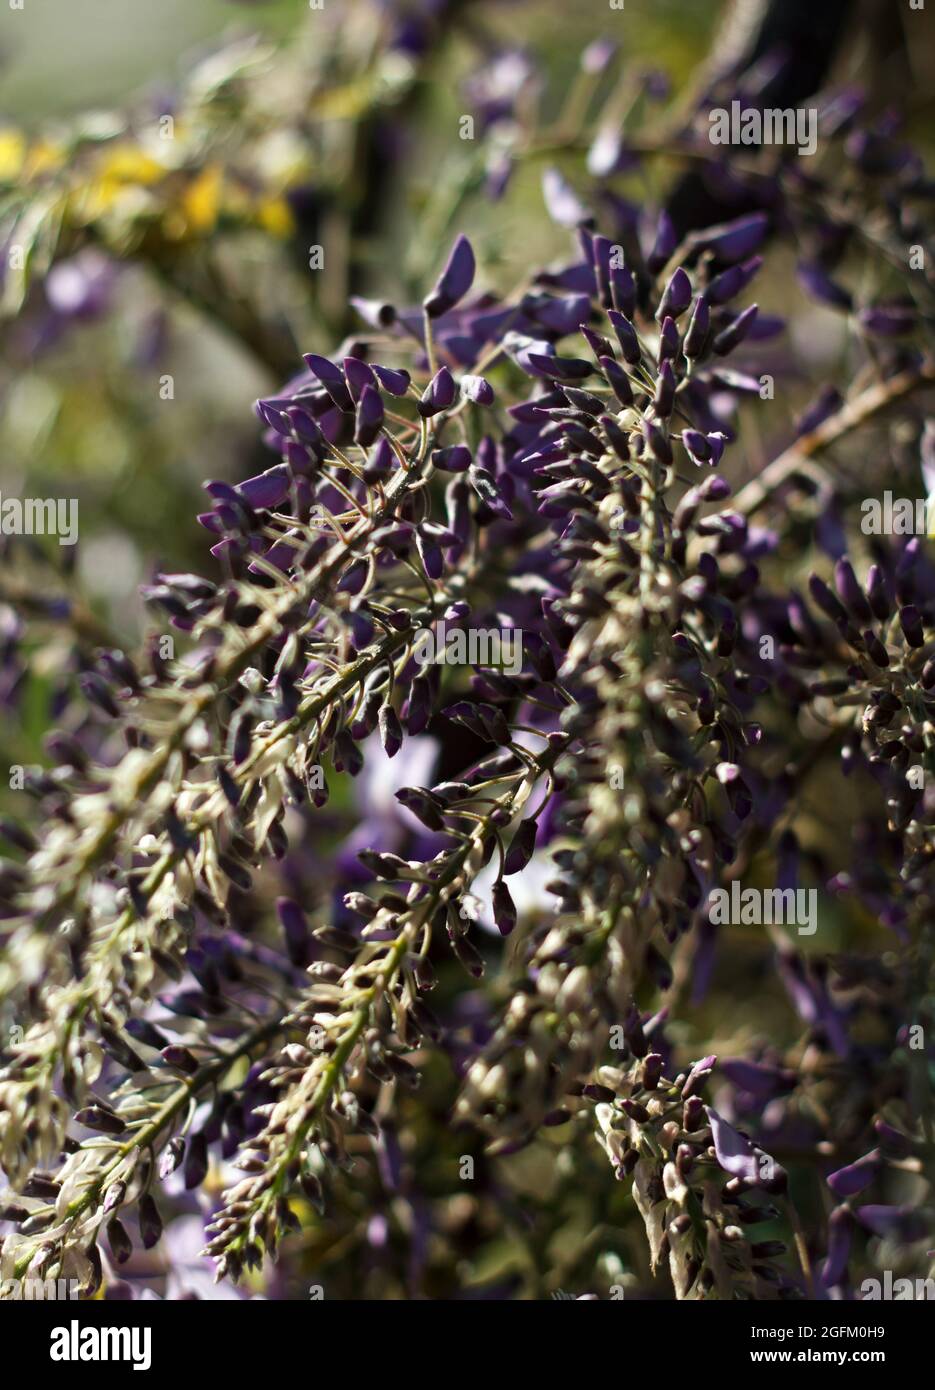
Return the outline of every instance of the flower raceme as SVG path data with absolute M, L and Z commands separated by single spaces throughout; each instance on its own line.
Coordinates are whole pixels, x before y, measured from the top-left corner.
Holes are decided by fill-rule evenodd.
M 753 1131 L 768 1100 L 781 1142 L 797 1080 L 776 1056 L 690 1059 L 667 1037 L 665 999 L 689 969 L 702 992 L 719 921 L 706 908 L 759 850 L 776 856 L 779 901 L 810 904 L 799 931 L 813 932 L 814 889 L 799 885 L 810 862 L 785 814 L 813 762 L 831 743 L 879 789 L 890 924 L 908 939 L 931 892 L 932 798 L 904 774 L 930 761 L 935 579 L 917 541 L 877 546 L 864 581 L 838 545 L 833 579 L 775 592 L 768 569 L 781 539 L 752 520 L 779 489 L 795 485 L 804 512 L 827 485 L 812 456 L 932 377 L 922 353 L 897 349 L 870 404 L 831 409 L 734 498 L 729 480 L 738 399 L 761 399 L 745 357 L 762 340 L 756 304 L 739 306 L 760 272 L 770 216 L 762 210 L 676 240 L 668 217 L 611 242 L 553 172 L 544 187 L 557 221 L 574 223 L 572 257 L 511 299 L 474 293 L 475 250 L 461 235 L 418 311 L 382 305 L 369 333 L 329 355 L 309 351 L 298 374 L 256 405 L 271 466 L 242 482 L 209 481 L 201 522 L 224 580 L 161 572 L 143 591 L 151 611 L 185 646 L 185 655 L 105 653 L 83 677 L 89 727 L 56 747 L 55 769 L 34 779 L 42 825 L 0 827 L 16 852 L 3 866 L 2 996 L 28 1023 L 0 1078 L 0 1162 L 11 1183 L 0 1263 L 2 1277 L 77 1278 L 88 1295 L 103 1281 L 102 1242 L 117 1266 L 162 1239 L 159 1185 L 177 1172 L 187 1190 L 201 1187 L 217 1154 L 236 1169 L 209 1226 L 207 1251 L 233 1280 L 275 1253 L 306 1207 L 325 1212 L 354 1157 L 372 1150 L 387 1164 L 394 1109 L 418 1086 L 425 1051 L 447 1049 L 454 1025 L 425 1001 L 450 958 L 476 983 L 494 958 L 504 961 L 501 997 L 459 1064 L 455 1118 L 503 1155 L 555 1125 L 590 1125 L 645 1222 L 652 1269 L 667 1263 L 678 1298 L 796 1296 L 816 1280 L 807 1251 L 750 1235 L 757 1222 L 795 1222 L 783 1168 Z M 307 853 L 334 808 L 330 793 L 378 759 L 414 767 L 420 741 L 442 729 L 450 755 L 446 774 L 397 787 L 398 810 L 349 856 Z M 775 956 L 793 1007 L 813 1030 L 810 1081 L 822 1086 L 826 1053 L 850 1054 L 849 1022 L 826 981 L 779 936 Z M 852 1226 L 891 1220 L 853 1207 L 839 1180 L 823 1279 L 842 1283 Z M 521 884 L 547 857 L 555 912 L 522 910 Z M 494 930 L 513 941 L 499 957 L 468 908 L 486 874 Z M 880 901 L 867 856 L 833 891 Z M 908 1115 L 883 1124 L 889 1156 L 916 1142 Z M 720 1065 L 730 1104 L 703 1100 Z M 273 885 L 270 931 L 255 934 Z

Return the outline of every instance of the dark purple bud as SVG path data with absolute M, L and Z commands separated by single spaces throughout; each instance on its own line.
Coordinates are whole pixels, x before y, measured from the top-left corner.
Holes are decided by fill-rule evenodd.
M 874 1131 L 884 1152 L 899 1158 L 906 1158 L 911 1151 L 911 1142 L 907 1136 L 882 1119 L 876 1118 L 873 1125 Z
M 855 1214 L 860 1224 L 881 1238 L 891 1238 L 906 1244 L 923 1238 L 929 1233 L 929 1223 L 925 1213 L 918 1208 L 881 1205 L 869 1205 L 857 1208 Z
M 697 1062 L 693 1065 L 682 1087 L 681 1094 L 683 1099 L 688 1099 L 701 1089 L 711 1072 L 717 1060 L 716 1055 L 708 1055 Z
M 710 304 L 717 306 L 727 303 L 745 288 L 755 276 L 763 264 L 762 257 L 756 256 L 740 265 L 733 265 L 712 280 L 705 292 L 707 298 Z
M 443 366 L 439 369 L 426 388 L 418 404 L 419 413 L 425 418 L 429 418 L 450 407 L 454 401 L 456 393 L 454 378 L 448 368 Z
M 680 346 L 680 340 L 677 328 L 672 318 L 666 318 L 661 325 L 658 354 L 658 360 L 660 364 L 666 361 L 674 361 L 678 354 Z
M 348 388 L 342 371 L 335 363 L 317 353 L 303 354 L 305 363 L 321 384 L 339 410 L 346 413 L 354 413 L 354 402 Z
M 381 708 L 378 723 L 381 740 L 385 751 L 388 757 L 393 758 L 401 747 L 403 740 L 403 731 L 398 717 L 392 705 L 386 704 Z
M 826 1180 L 829 1187 L 837 1198 L 844 1199 L 856 1195 L 873 1181 L 881 1167 L 879 1150 L 873 1150 L 856 1161 L 829 1174 Z
M 661 419 L 667 419 L 671 414 L 674 406 L 676 387 L 675 377 L 670 361 L 666 360 L 662 362 L 658 372 L 657 381 L 653 404 L 657 415 Z
M 494 883 L 492 891 L 492 900 L 494 919 L 496 925 L 502 936 L 508 936 L 515 927 L 517 920 L 517 914 L 515 905 L 506 884 L 501 879 Z
M 79 679 L 79 684 L 84 695 L 89 702 L 112 718 L 119 718 L 120 708 L 112 694 L 109 686 L 97 672 L 84 672 Z
M 159 1242 L 163 1229 L 163 1224 L 156 1204 L 152 1196 L 147 1193 L 141 1197 L 138 1210 L 140 1232 L 144 1249 L 151 1249 Z
M 107 1237 L 113 1259 L 119 1264 L 127 1263 L 133 1252 L 133 1245 L 127 1232 L 119 1218 L 114 1217 L 107 1224 Z
M 834 574 L 835 586 L 842 601 L 856 619 L 862 623 L 869 623 L 873 616 L 869 605 L 850 562 L 845 556 L 836 561 Z
M 821 1285 L 826 1288 L 832 1288 L 843 1282 L 846 1276 L 854 1225 L 852 1216 L 847 1207 L 841 1206 L 833 1210 L 829 1218 L 827 1256 L 821 1270 Z
M 664 466 L 672 465 L 673 457 L 670 441 L 665 431 L 652 420 L 644 419 L 643 424 L 643 435 L 647 446 L 650 452 L 657 461 Z
M 765 1100 L 792 1090 L 796 1083 L 796 1074 L 742 1058 L 724 1060 L 719 1064 L 721 1073 L 737 1088 L 759 1099 Z
M 427 788 L 417 787 L 415 788 L 403 788 L 395 793 L 396 799 L 430 830 L 442 831 L 446 828 L 442 815 L 443 804 Z
M 659 215 L 654 242 L 651 250 L 647 258 L 647 264 L 650 274 L 656 275 L 664 268 L 675 251 L 677 244 L 677 234 L 671 218 L 667 211 L 663 210 Z
M 628 318 L 614 310 L 608 310 L 608 317 L 613 327 L 619 342 L 624 359 L 629 365 L 637 365 L 641 360 L 641 350 L 636 330 Z
M 683 345 L 683 350 L 686 358 L 695 359 L 701 356 L 708 338 L 710 323 L 710 313 L 708 299 L 703 295 L 698 297 L 691 315 L 685 335 Z
M 667 316 L 676 319 L 690 306 L 692 295 L 692 288 L 689 276 L 682 267 L 678 267 L 671 277 L 665 289 L 656 313 L 656 320 L 661 323 Z
M 899 621 L 907 643 L 910 647 L 919 648 L 925 645 L 925 636 L 920 611 L 913 605 L 905 605 L 899 611 Z
M 699 466 L 710 461 L 711 457 L 711 450 L 707 437 L 694 429 L 687 429 L 682 432 L 682 442 L 693 462 Z
M 900 336 L 912 332 L 918 324 L 918 317 L 913 307 L 906 305 L 893 305 L 861 309 L 857 316 L 858 323 L 864 332 L 873 336 L 890 337 Z
M 835 282 L 819 265 L 800 264 L 797 268 L 798 278 L 803 287 L 810 296 L 822 303 L 849 312 L 852 307 L 852 296 L 846 289 Z
M 290 468 L 285 464 L 278 464 L 263 473 L 251 478 L 238 485 L 238 492 L 254 510 L 267 510 L 275 507 L 288 495 L 291 482 Z
M 887 622 L 892 612 L 892 606 L 884 573 L 879 565 L 873 564 L 868 572 L 866 591 L 869 604 L 874 616 L 881 622 Z
M 636 310 L 636 284 L 632 273 L 626 266 L 612 266 L 610 272 L 611 300 L 613 308 L 631 320 Z
M 432 451 L 431 462 L 435 468 L 452 473 L 458 473 L 466 471 L 472 464 L 472 454 L 470 449 L 463 445 L 456 445 Z
M 768 216 L 763 211 L 696 232 L 689 238 L 692 249 L 711 251 L 722 262 L 740 261 L 754 253 L 766 236 L 769 224 Z
M 572 381 L 584 379 L 592 374 L 594 368 L 585 359 L 550 356 L 532 351 L 525 354 L 528 361 L 538 374 L 559 381 Z
M 206 1176 L 208 1169 L 207 1141 L 203 1132 L 198 1132 L 190 1137 L 185 1158 L 184 1171 L 184 1185 L 186 1190 L 191 1190 L 199 1186 Z
M 411 381 L 410 374 L 403 369 L 392 369 L 374 363 L 373 370 L 383 388 L 392 395 L 398 397 L 405 397 Z
M 878 667 L 885 668 L 889 666 L 889 656 L 885 647 L 873 632 L 868 629 L 862 634 L 868 656 Z
M 812 574 L 809 579 L 809 591 L 814 601 L 831 620 L 837 624 L 847 622 L 847 615 L 846 611 L 827 585 L 816 575 Z
M 108 1107 L 99 1104 L 95 1104 L 79 1110 L 74 1117 L 75 1121 L 80 1125 L 106 1134 L 115 1135 L 123 1133 L 125 1129 L 125 1123 L 120 1117 Z
M 632 406 L 634 398 L 629 378 L 623 368 L 612 357 L 602 356 L 599 360 L 600 366 L 618 401 L 625 408 Z
M 179 1044 L 172 1044 L 162 1049 L 161 1055 L 166 1064 L 188 1075 L 194 1075 L 198 1070 L 198 1061 L 194 1054 L 187 1048 Z
M 391 446 L 385 436 L 381 435 L 368 457 L 362 470 L 365 481 L 371 485 L 384 482 L 390 477 L 396 465 L 396 459 Z
M 475 258 L 469 240 L 462 233 L 456 240 L 443 271 L 431 292 L 422 303 L 430 318 L 437 318 L 455 306 L 471 288 L 475 272 Z
M 359 398 L 356 415 L 355 441 L 361 448 L 368 448 L 373 444 L 380 432 L 384 419 L 384 411 L 382 399 L 378 391 L 372 386 L 368 384 L 363 387 Z
M 758 312 L 758 305 L 754 304 L 743 311 L 715 336 L 712 343 L 712 349 L 715 354 L 723 356 L 727 355 L 743 341 L 753 324 Z
M 372 369 L 367 363 L 356 357 L 346 357 L 342 364 L 345 378 L 353 399 L 358 403 L 366 386 L 377 390 L 377 380 Z
M 526 819 L 521 822 L 516 831 L 505 856 L 503 875 L 511 875 L 517 873 L 526 867 L 534 852 L 537 833 L 537 822 L 532 819 Z
M 347 729 L 342 729 L 336 737 L 332 749 L 332 760 L 335 770 L 341 772 L 346 771 L 353 777 L 357 777 L 363 766 L 363 754 Z

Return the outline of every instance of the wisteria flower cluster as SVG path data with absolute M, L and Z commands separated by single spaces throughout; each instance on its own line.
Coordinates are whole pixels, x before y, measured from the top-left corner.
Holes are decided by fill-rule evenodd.
M 654 135 L 659 78 L 639 75 L 644 124 L 626 124 L 617 94 L 593 123 L 541 133 L 523 104 L 538 76 L 530 57 L 508 50 L 467 83 L 486 153 L 486 197 L 510 199 L 516 171 L 533 163 L 561 253 L 502 294 L 476 237 L 456 233 L 428 253 L 422 303 L 398 302 L 392 282 L 352 300 L 358 323 L 347 338 L 303 343 L 287 379 L 256 403 L 254 428 L 269 456 L 253 476 L 206 481 L 199 572 L 156 572 L 143 589 L 150 625 L 137 650 L 115 647 L 73 606 L 44 766 L 24 768 L 0 874 L 0 999 L 10 1031 L 0 1078 L 0 1280 L 64 1278 L 133 1295 L 182 1221 L 196 1224 L 184 1258 L 230 1292 L 292 1296 L 351 1262 L 346 1296 L 463 1295 L 491 1297 L 642 1294 L 681 1299 L 851 1298 L 883 1269 L 925 1276 L 933 1239 L 932 971 L 935 894 L 935 574 L 927 529 L 865 525 L 886 490 L 922 497 L 935 484 L 930 203 L 935 186 L 891 119 L 874 120 L 851 89 L 819 99 L 819 154 L 711 145 L 707 112 L 757 98 L 751 71 L 714 78 L 663 141 Z M 782 403 L 796 360 L 762 290 L 781 309 L 801 295 L 838 320 L 846 366 L 795 420 Z M 723 212 L 707 225 L 681 225 L 668 203 L 634 199 L 634 179 L 664 156 L 704 170 Z M 4 694 L 12 710 L 40 649 L 33 633 L 63 614 L 28 599 L 3 612 Z M 581 69 L 593 83 L 617 63 L 611 44 L 589 47 Z

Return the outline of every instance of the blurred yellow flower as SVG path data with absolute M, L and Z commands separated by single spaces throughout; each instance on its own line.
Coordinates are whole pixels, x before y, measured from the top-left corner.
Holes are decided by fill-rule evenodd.
M 223 169 L 216 163 L 207 166 L 187 187 L 182 197 L 181 208 L 188 235 L 203 235 L 214 229 L 220 209 L 223 180 Z

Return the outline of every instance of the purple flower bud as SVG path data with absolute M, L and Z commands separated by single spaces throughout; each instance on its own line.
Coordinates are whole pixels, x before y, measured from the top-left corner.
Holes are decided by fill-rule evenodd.
M 250 506 L 258 510 L 269 510 L 279 505 L 288 494 L 291 482 L 290 470 L 286 464 L 279 464 L 254 477 L 249 479 L 238 485 L 237 490 Z
M 448 368 L 443 366 L 439 369 L 426 388 L 418 404 L 419 413 L 425 418 L 429 418 L 450 407 L 454 401 L 456 393 L 454 378 Z
M 854 1162 L 831 1173 L 826 1180 L 831 1191 L 840 1199 L 851 1197 L 861 1191 L 873 1181 L 881 1166 L 879 1150 L 873 1150 Z
M 667 360 L 662 362 L 658 372 L 656 388 L 653 405 L 657 415 L 661 419 L 666 419 L 671 415 L 675 400 L 676 384 L 671 362 Z
M 742 260 L 755 252 L 767 234 L 769 221 L 766 213 L 758 212 L 753 214 L 694 233 L 689 239 L 692 250 L 708 250 L 723 262 L 733 262 Z
M 680 340 L 677 328 L 672 318 L 666 318 L 661 325 L 658 354 L 658 360 L 660 364 L 666 361 L 672 361 L 677 357 L 680 346 Z
M 199 1186 L 207 1174 L 208 1166 L 207 1141 L 203 1132 L 197 1132 L 190 1137 L 185 1158 L 184 1173 L 184 1183 L 186 1190 L 191 1190 Z
M 371 485 L 384 482 L 389 478 L 396 466 L 396 457 L 385 435 L 381 435 L 364 464 L 362 470 L 365 481 Z
M 444 269 L 432 291 L 423 302 L 424 309 L 430 317 L 437 318 L 455 306 L 471 288 L 475 272 L 475 257 L 469 240 L 462 234 L 456 240 Z
M 836 562 L 834 574 L 835 586 L 839 596 L 854 617 L 862 623 L 869 623 L 873 616 L 869 605 L 850 562 L 845 556 Z
M 140 1231 L 143 1245 L 145 1249 L 151 1249 L 158 1243 L 162 1235 L 163 1225 L 157 1206 L 152 1196 L 147 1193 L 142 1196 L 139 1202 L 138 1210 Z
M 713 279 L 707 287 L 705 293 L 709 303 L 717 307 L 728 302 L 743 290 L 757 274 L 763 263 L 762 257 L 756 256 L 741 264 L 731 266 Z
M 118 1217 L 114 1217 L 107 1224 L 107 1237 L 113 1259 L 119 1264 L 127 1263 L 133 1252 L 133 1245 L 125 1228 Z
M 712 349 L 715 354 L 722 356 L 726 356 L 743 341 L 749 332 L 758 313 L 758 305 L 753 304 L 739 314 L 722 330 L 713 338 Z
M 359 402 L 364 388 L 368 386 L 373 389 L 377 389 L 377 379 L 372 369 L 367 363 L 356 357 L 346 357 L 342 364 L 345 378 L 352 397 L 355 401 Z
M 385 704 L 380 711 L 378 723 L 381 741 L 388 757 L 392 758 L 399 752 L 403 741 L 403 733 L 398 716 L 391 704 Z
M 822 1267 L 820 1277 L 823 1288 L 832 1288 L 844 1281 L 846 1275 L 854 1225 L 853 1218 L 846 1205 L 834 1209 L 829 1218 L 827 1257 Z
M 913 605 L 905 605 L 899 611 L 899 621 L 907 643 L 910 647 L 919 648 L 925 645 L 925 636 L 920 611 Z
M 820 302 L 847 312 L 851 310 L 853 302 L 850 292 L 832 280 L 820 266 L 802 263 L 797 268 L 798 278 L 803 287 L 810 296 Z
M 677 234 L 671 218 L 667 211 L 663 210 L 660 214 L 657 224 L 654 242 L 647 259 L 647 266 L 650 274 L 656 275 L 663 269 L 675 251 L 677 244 Z
M 462 445 L 456 445 L 432 451 L 431 460 L 434 467 L 440 470 L 455 473 L 467 472 L 473 462 L 471 450 L 467 447 Z
M 356 413 L 355 442 L 362 448 L 369 448 L 379 434 L 384 420 L 384 410 L 381 396 L 374 386 L 365 383 L 360 395 Z
M 348 413 L 354 413 L 354 403 L 340 368 L 327 358 L 313 353 L 303 355 L 305 363 L 313 374 L 320 382 L 338 410 Z
M 708 300 L 703 294 L 697 298 L 686 331 L 683 344 L 683 350 L 686 358 L 695 359 L 701 356 L 708 338 L 710 322 L 710 314 Z
M 517 920 L 517 914 L 515 905 L 506 884 L 500 879 L 494 883 L 492 891 L 492 900 L 494 919 L 496 925 L 502 936 L 508 936 L 515 927 Z
M 406 395 L 411 381 L 410 373 L 402 369 L 393 369 L 373 363 L 373 371 L 383 388 L 393 396 L 402 397 Z
M 608 310 L 608 317 L 616 333 L 624 359 L 629 365 L 635 365 L 639 363 L 642 355 L 638 337 L 635 328 L 628 318 L 614 310 Z
M 689 276 L 682 267 L 678 267 L 671 277 L 663 293 L 656 314 L 657 321 L 662 322 L 667 316 L 676 319 L 690 306 L 692 295 L 692 288 Z
M 858 323 L 864 332 L 873 336 L 888 337 L 900 336 L 914 331 L 918 323 L 918 317 L 914 307 L 907 305 L 881 305 L 860 310 L 857 316 Z
M 508 876 L 519 872 L 526 867 L 534 852 L 537 833 L 537 822 L 532 819 L 526 819 L 521 822 L 516 831 L 506 853 L 503 871 L 504 875 Z
M 603 356 L 599 359 L 600 366 L 618 401 L 625 408 L 632 406 L 634 398 L 629 378 L 624 370 L 613 357 Z
M 526 355 L 529 364 L 540 375 L 561 381 L 570 381 L 581 380 L 591 375 L 594 369 L 587 360 L 576 358 L 566 358 L 529 351 Z

